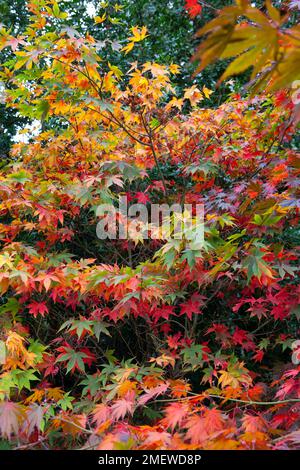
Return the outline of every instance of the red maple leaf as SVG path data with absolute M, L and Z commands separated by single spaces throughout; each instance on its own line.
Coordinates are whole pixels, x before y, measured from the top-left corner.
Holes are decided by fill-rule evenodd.
M 177 349 L 180 345 L 180 340 L 182 336 L 182 335 L 179 331 L 178 333 L 172 336 L 168 336 L 167 339 L 168 347 L 169 345 L 170 349 Z
M 255 356 L 254 354 L 253 359 L 255 362 L 261 362 L 264 356 L 264 351 L 259 349 L 255 352 Z
M 109 407 L 106 405 L 102 403 L 100 403 L 96 405 L 95 408 L 92 413 L 93 417 L 92 419 L 93 423 L 96 423 L 96 426 L 99 427 L 106 421 L 110 418 Z
M 87 347 L 82 347 L 80 350 L 80 352 L 86 355 L 86 357 L 83 357 L 83 363 L 88 365 L 89 367 L 96 361 L 96 357 L 94 353 Z
M 111 415 L 113 419 L 117 420 L 122 419 L 124 418 L 126 414 L 128 414 L 132 415 L 134 410 L 134 404 L 133 397 L 129 396 L 127 399 L 126 397 L 116 401 L 111 407 Z
M 191 441 L 192 444 L 200 444 L 208 439 L 213 434 L 222 430 L 224 426 L 224 418 L 220 410 L 212 408 L 213 409 L 206 409 L 202 415 L 194 415 L 188 420 L 187 425 L 188 430 L 187 434 L 187 438 Z
M 48 308 L 45 302 L 41 302 L 33 301 L 31 303 L 27 305 L 27 309 L 28 308 L 30 313 L 36 318 L 39 314 L 43 317 L 49 312 Z
M 204 303 L 200 300 L 195 299 L 191 298 L 186 302 L 180 305 L 181 308 L 180 315 L 182 315 L 186 314 L 189 319 L 191 319 L 193 313 L 197 314 L 201 314 L 204 313 L 200 311 L 200 306 L 204 305 L 202 304 Z
M 239 345 L 245 350 L 248 351 L 255 349 L 255 345 L 253 341 L 252 340 L 251 336 L 248 332 L 237 327 L 236 328 L 232 337 L 234 344 Z
M 172 432 L 174 430 L 176 426 L 181 426 L 183 421 L 187 414 L 189 410 L 188 405 L 187 403 L 180 403 L 174 402 L 169 405 L 165 410 L 165 417 L 162 421 L 162 423 L 166 425 L 167 427 L 171 428 Z
M 160 395 L 164 394 L 169 387 L 169 383 L 167 382 L 168 383 L 164 383 L 157 385 L 157 386 L 150 389 L 151 390 L 145 389 L 146 393 L 141 395 L 138 401 L 139 407 L 144 405 L 151 399 L 155 398 Z
M 162 319 L 169 320 L 170 315 L 174 315 L 174 308 L 173 306 L 169 306 L 165 305 L 163 306 L 154 308 L 152 312 L 151 311 L 151 315 L 155 323 L 159 321 L 158 320 Z
M 202 10 L 202 6 L 199 4 L 197 0 L 185 0 L 185 5 L 184 7 L 185 9 L 188 13 L 191 18 L 195 18 L 196 16 L 201 14 Z
M 223 347 L 227 347 L 231 345 L 232 338 L 229 331 L 227 326 L 223 324 L 216 323 L 212 323 L 214 324 L 207 330 L 206 335 L 210 334 L 211 333 L 215 333 L 215 336 L 217 341 L 221 342 Z
M 51 375 L 53 376 L 57 374 L 59 370 L 59 368 L 56 364 L 56 359 L 54 355 L 52 354 L 44 354 L 43 357 L 43 361 L 39 366 L 39 370 L 44 370 L 44 377 Z
M 138 203 L 142 204 L 146 204 L 147 202 L 151 202 L 150 199 L 146 193 L 142 192 L 136 192 L 135 195 L 136 200 L 137 198 Z

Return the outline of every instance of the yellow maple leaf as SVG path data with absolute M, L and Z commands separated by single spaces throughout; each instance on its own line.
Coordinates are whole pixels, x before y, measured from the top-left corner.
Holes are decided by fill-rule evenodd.
M 45 391 L 42 389 L 36 389 L 31 395 L 26 398 L 25 402 L 26 404 L 30 403 L 41 402 L 44 396 Z
M 129 82 L 130 84 L 131 85 L 137 89 L 138 89 L 141 87 L 143 87 L 148 86 L 148 82 L 147 78 L 143 76 L 141 72 L 138 70 L 131 74 L 132 76 L 132 77 Z
M 132 36 L 128 38 L 129 43 L 120 50 L 126 54 L 132 50 L 134 46 L 135 43 L 141 41 L 147 37 L 147 29 L 144 25 L 142 28 L 140 28 L 136 26 L 131 28 Z
M 176 74 L 180 72 L 180 66 L 176 64 L 170 64 L 169 69 L 169 70 L 172 74 Z
M 122 71 L 116 66 L 115 65 L 111 65 L 108 61 L 108 65 L 110 70 L 117 79 L 119 80 L 123 75 Z
M 3 365 L 3 369 L 7 370 L 19 368 L 24 369 L 34 366 L 35 362 L 36 355 L 32 352 L 27 351 L 24 345 L 25 339 L 19 335 L 15 332 L 9 331 L 6 341 L 7 356 L 5 364 Z
M 11 331 L 9 331 L 6 341 L 6 347 L 7 349 L 9 354 L 13 355 L 17 355 L 24 352 L 24 346 L 23 346 L 25 339 L 19 335 L 15 332 Z
M 120 50 L 123 52 L 125 52 L 125 54 L 129 53 L 133 48 L 134 46 L 134 42 L 131 42 L 129 43 Z
M 213 91 L 209 89 L 205 86 L 203 86 L 202 91 L 205 97 L 207 98 L 211 97 L 210 96 L 213 92 Z
M 99 24 L 105 21 L 106 17 L 106 13 L 105 13 L 101 16 L 97 16 L 94 18 L 94 22 L 97 24 Z
M 203 96 L 201 92 L 197 87 L 198 86 L 194 85 L 189 88 L 185 89 L 184 97 L 182 98 L 189 100 L 192 106 L 193 106 L 197 105 L 199 101 L 203 100 Z
M 64 397 L 64 391 L 59 387 L 53 387 L 55 388 L 50 388 L 46 389 L 47 397 L 50 400 L 52 400 L 56 402 L 60 400 Z
M 180 110 L 182 109 L 184 99 L 178 99 L 175 97 L 173 97 L 169 102 L 168 104 L 167 102 L 166 109 L 167 111 L 175 107 Z
M 117 393 L 119 397 L 123 397 L 130 391 L 136 391 L 136 383 L 131 381 L 132 380 L 126 380 L 121 383 L 121 384 L 117 386 Z
M 138 42 L 144 39 L 148 36 L 147 33 L 147 27 L 143 26 L 140 30 L 140 28 L 136 26 L 131 28 L 131 33 L 132 31 L 133 36 L 129 37 L 128 40 L 134 42 Z
M 222 388 L 224 388 L 229 385 L 230 386 L 234 387 L 232 388 L 236 388 L 239 386 L 239 382 L 237 378 L 233 377 L 229 372 L 225 371 L 220 371 L 220 376 L 218 380 L 219 386 L 220 384 Z

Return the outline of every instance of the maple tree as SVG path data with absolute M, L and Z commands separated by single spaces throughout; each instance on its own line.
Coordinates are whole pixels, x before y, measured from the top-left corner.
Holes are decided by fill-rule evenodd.
M 0 32 L 0 48 L 9 49 L 13 57 L 1 65 L 1 79 L 5 85 L 5 106 L 40 126 L 36 135 L 25 129 L 28 138 L 13 145 L 10 162 L 0 171 L 0 257 L 1 322 L 0 436 L 14 448 L 59 449 L 232 449 L 299 449 L 300 389 L 299 344 L 299 228 L 299 156 L 295 142 L 297 120 L 289 82 L 298 76 L 299 68 L 282 77 L 279 62 L 275 74 L 262 74 L 269 84 L 261 94 L 234 94 L 218 107 L 204 106 L 214 93 L 205 84 L 188 86 L 179 95 L 172 81 L 180 71 L 178 64 L 132 61 L 125 74 L 116 63 L 102 59 L 102 46 L 88 33 L 83 34 L 65 25 L 67 13 L 53 0 L 33 0 L 26 5 L 31 18 L 26 30 L 16 37 L 3 27 Z M 119 196 L 141 204 L 185 203 L 205 205 L 204 244 L 190 243 L 185 239 L 128 239 L 102 240 L 96 237 L 97 207 L 103 203 L 115 204 Z M 132 25 L 119 55 L 128 56 L 152 33 L 144 25 Z M 252 21 L 264 14 L 242 2 L 236 2 L 234 17 L 246 13 Z M 238 52 L 246 55 L 245 48 L 257 49 L 250 36 L 257 25 L 244 25 L 247 44 L 242 43 Z M 210 24 L 205 31 L 211 34 L 200 48 L 207 52 L 216 39 L 216 31 Z M 283 42 L 283 62 L 299 52 L 292 39 L 287 51 Z M 191 15 L 205 8 L 204 2 L 185 2 Z M 214 24 L 223 28 L 224 12 L 219 13 Z M 276 14 L 270 2 L 266 2 L 268 14 Z M 101 25 L 108 18 L 96 17 L 95 22 Z

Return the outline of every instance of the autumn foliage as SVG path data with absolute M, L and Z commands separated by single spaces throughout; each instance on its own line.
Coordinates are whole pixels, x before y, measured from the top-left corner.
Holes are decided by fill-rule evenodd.
M 298 197 L 299 157 L 296 144 L 297 109 L 286 82 L 271 93 L 237 92 L 217 108 L 210 105 L 214 90 L 194 85 L 178 96 L 173 81 L 180 69 L 177 64 L 132 63 L 125 73 L 114 63 L 103 61 L 97 40 L 64 25 L 66 15 L 55 1 L 35 0 L 27 4 L 32 16 L 25 35 L 12 37 L 9 30 L 1 29 L 0 46 L 13 50 L 14 58 L 1 65 L 1 79 L 5 84 L 5 104 L 41 127 L 30 138 L 13 145 L 9 162 L 0 170 L 0 255 L 1 325 L 0 428 L 2 441 L 9 441 L 12 448 L 59 449 L 299 449 L 300 396 L 299 297 L 299 202 Z M 205 210 L 205 242 L 201 248 L 184 240 L 99 240 L 96 235 L 97 207 L 102 203 L 115 203 L 121 194 L 129 203 L 203 203 Z M 120 53 L 127 55 L 151 34 L 145 27 L 133 25 Z M 193 16 L 201 12 L 201 2 L 186 1 L 186 8 Z M 300 38 L 296 26 L 290 47 Z

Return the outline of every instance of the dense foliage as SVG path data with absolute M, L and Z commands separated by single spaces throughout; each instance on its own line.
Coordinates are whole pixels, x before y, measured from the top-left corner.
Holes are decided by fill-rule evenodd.
M 195 83 L 206 83 L 208 87 L 213 87 L 224 70 L 223 60 L 208 67 L 196 78 L 191 75 L 196 67 L 196 63 L 190 60 L 197 40 L 193 36 L 197 29 L 212 19 L 217 9 L 231 3 L 231 0 L 214 0 L 214 6 L 202 9 L 201 15 L 190 17 L 185 6 L 184 0 L 174 0 L 170 3 L 157 0 L 125 0 L 104 2 L 75 0 L 60 0 L 60 9 L 68 11 L 68 17 L 63 20 L 66 26 L 74 28 L 83 35 L 88 32 L 98 41 L 102 58 L 112 63 L 117 63 L 119 68 L 125 73 L 130 67 L 130 63 L 136 60 L 143 62 L 154 60 L 159 63 L 169 64 L 174 63 L 180 64 L 180 71 L 174 78 L 174 83 L 179 91 Z M 24 0 L 0 0 L 0 7 L 1 23 L 9 30 L 11 35 L 22 36 L 30 21 L 30 12 L 24 6 Z M 19 128 L 23 128 L 26 120 L 10 108 L 9 112 L 0 101 L 0 157 L 6 161 L 9 156 L 9 149 Z M 119 51 L 123 47 L 130 27 L 143 24 L 152 33 L 146 37 L 142 48 L 136 48 L 128 55 L 120 55 Z M 225 100 L 229 92 L 239 85 L 223 84 L 213 95 L 210 105 L 216 105 Z M 2 64 L 13 56 L 13 51 L 9 48 L 5 48 L 0 51 L 0 60 Z M 55 29 L 57 22 L 53 21 L 43 27 L 47 30 Z
M 161 65 L 148 49 L 143 63 L 143 44 L 152 33 L 142 24 L 131 26 L 130 37 L 114 50 L 114 58 L 105 52 L 107 46 L 87 32 L 70 25 L 61 4 L 51 0 L 32 0 L 28 5 L 28 24 L 20 35 L 1 28 L 0 47 L 9 51 L 1 69 L 6 108 L 29 122 L 40 123 L 35 136 L 32 128 L 25 130 L 26 138 L 12 146 L 9 161 L 0 171 L 0 285 L 1 293 L 0 320 L 1 329 L 0 426 L 2 447 L 45 449 L 299 449 L 300 392 L 299 339 L 299 156 L 294 139 L 299 114 L 291 77 L 271 93 L 232 93 L 220 106 L 209 106 L 214 94 L 206 82 L 177 86 L 181 67 L 168 59 Z M 144 204 L 203 204 L 205 215 L 205 244 L 175 239 L 144 239 L 102 240 L 97 237 L 98 206 L 103 203 L 117 204 L 118 196 L 125 196 L 129 206 L 136 202 Z M 243 1 L 237 1 L 238 14 L 275 25 L 270 2 L 264 13 Z M 293 38 L 272 68 L 279 74 L 286 56 L 299 54 L 300 26 L 287 25 Z M 182 14 L 198 15 L 207 7 L 191 1 L 181 3 Z M 258 65 L 253 50 L 249 66 L 256 66 L 255 87 L 264 71 L 265 62 Z M 95 18 L 96 24 L 110 24 L 105 13 Z M 217 26 L 223 25 L 224 13 L 218 11 Z M 213 42 L 217 31 L 210 25 Z M 209 37 L 201 48 L 207 50 Z M 256 48 L 254 38 L 248 47 Z M 287 34 L 277 27 L 278 35 Z M 293 73 L 296 80 L 300 65 Z

